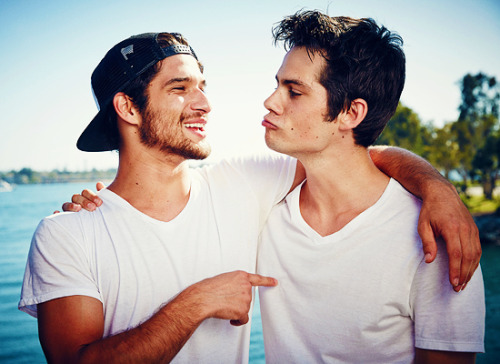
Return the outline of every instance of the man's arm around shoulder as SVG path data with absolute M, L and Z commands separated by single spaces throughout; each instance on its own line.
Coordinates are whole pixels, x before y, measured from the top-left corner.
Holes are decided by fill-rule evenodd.
M 422 207 L 418 224 L 418 229 L 426 256 L 426 262 L 430 263 L 435 259 L 437 252 L 436 238 L 441 237 L 446 241 L 448 254 L 450 258 L 449 271 L 449 280 L 457 292 L 465 288 L 479 264 L 481 255 L 481 248 L 478 230 L 471 215 L 461 200 L 454 187 L 434 168 L 427 161 L 404 149 L 393 147 L 382 147 L 378 146 L 370 148 L 370 156 L 377 167 L 383 172 L 397 180 L 410 192 L 423 200 Z

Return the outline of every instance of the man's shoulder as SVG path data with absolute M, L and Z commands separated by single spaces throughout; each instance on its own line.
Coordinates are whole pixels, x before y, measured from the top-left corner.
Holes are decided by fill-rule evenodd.
M 237 156 L 229 158 L 225 158 L 212 163 L 207 164 L 194 168 L 194 170 L 204 173 L 219 173 L 225 171 L 234 171 L 245 172 L 252 169 L 261 169 L 265 171 L 266 167 L 280 165 L 284 166 L 286 164 L 295 163 L 294 159 L 290 157 L 282 155 L 268 153 L 270 154 L 257 154 L 245 156 Z
M 46 217 L 41 220 L 40 225 L 45 226 L 68 226 L 68 227 L 80 224 L 85 221 L 90 221 L 93 213 L 82 209 L 81 211 L 77 212 L 65 212 L 57 213 L 50 215 Z
M 371 219 L 370 226 L 385 237 L 386 241 L 392 241 L 397 249 L 411 247 L 416 249 L 415 252 L 421 254 L 421 244 L 417 229 L 419 216 L 421 207 L 421 201 L 402 187 L 396 180 L 391 179 L 384 193 L 371 213 L 371 217 L 377 217 Z M 378 239 L 381 236 L 377 235 Z
M 97 229 L 102 226 L 111 218 L 118 218 L 119 211 L 127 210 L 125 201 L 121 203 L 119 196 L 115 195 L 111 192 L 107 190 L 101 190 L 98 194 L 104 203 L 94 211 L 89 211 L 82 209 L 77 212 L 65 212 L 53 214 L 46 217 L 41 220 L 38 226 L 35 234 L 39 233 L 42 231 L 46 233 L 47 231 L 52 232 L 66 233 L 72 235 L 81 235 L 81 232 L 85 231 L 89 232 Z
M 296 160 L 290 157 L 279 155 L 266 154 L 243 157 L 236 157 L 228 159 L 224 159 L 199 168 L 193 170 L 211 186 L 222 186 L 225 188 L 234 188 L 238 189 L 238 185 L 248 185 L 253 186 L 256 184 L 260 185 L 264 183 L 279 183 L 279 181 L 287 181 L 292 180 L 295 174 L 296 164 Z
M 87 211 L 82 211 L 78 212 L 66 212 L 54 214 L 46 217 L 41 220 L 34 233 L 34 239 L 39 241 L 50 240 L 48 241 L 65 240 L 71 237 L 79 241 L 83 234 L 84 230 L 92 229 L 92 213 Z
M 412 194 L 408 191 L 396 180 L 391 178 L 388 186 L 386 191 L 388 195 L 388 199 L 393 207 L 401 210 L 405 209 L 409 209 L 414 211 L 419 212 L 421 207 L 421 200 L 417 197 Z
M 128 213 L 132 210 L 131 206 L 124 200 L 110 191 L 105 189 L 98 192 L 98 196 L 102 199 L 103 204 L 94 211 L 89 211 L 82 209 L 77 212 L 67 212 L 57 213 L 46 217 L 41 221 L 40 225 L 44 226 L 59 227 L 70 230 L 79 229 L 90 229 L 94 226 L 98 226 L 106 221 L 109 222 L 114 219 L 119 219 L 118 215 Z

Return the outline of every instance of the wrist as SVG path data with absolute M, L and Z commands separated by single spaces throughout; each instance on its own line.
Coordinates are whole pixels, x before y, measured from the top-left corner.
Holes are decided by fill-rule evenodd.
M 423 178 L 421 186 L 421 199 L 443 199 L 444 195 L 451 194 L 455 196 L 455 197 L 459 197 L 458 193 L 454 185 L 445 178 L 440 175 L 438 178 L 433 177 L 429 178 Z

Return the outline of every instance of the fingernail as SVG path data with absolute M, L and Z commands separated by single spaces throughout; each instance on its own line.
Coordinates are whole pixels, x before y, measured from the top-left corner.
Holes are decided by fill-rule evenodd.
M 453 281 L 453 285 L 456 287 L 457 287 L 459 283 L 459 279 L 457 278 L 456 277 Z
M 425 260 L 427 263 L 430 262 L 431 258 L 431 254 L 430 253 L 426 253 L 425 256 Z
M 88 203 L 87 206 L 87 208 L 91 209 L 95 209 L 96 207 L 97 206 L 93 203 Z

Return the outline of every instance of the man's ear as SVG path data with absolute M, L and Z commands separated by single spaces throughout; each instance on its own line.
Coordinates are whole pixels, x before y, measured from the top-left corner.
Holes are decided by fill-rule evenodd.
M 344 112 L 339 127 L 340 130 L 351 130 L 357 127 L 365 118 L 368 111 L 368 104 L 364 99 L 358 98 L 353 100 L 351 104 L 350 109 Z
M 134 104 L 130 98 L 123 92 L 120 92 L 114 95 L 113 102 L 113 106 L 116 112 L 118 117 L 131 124 L 139 124 L 140 122 L 139 118 L 139 114 Z

